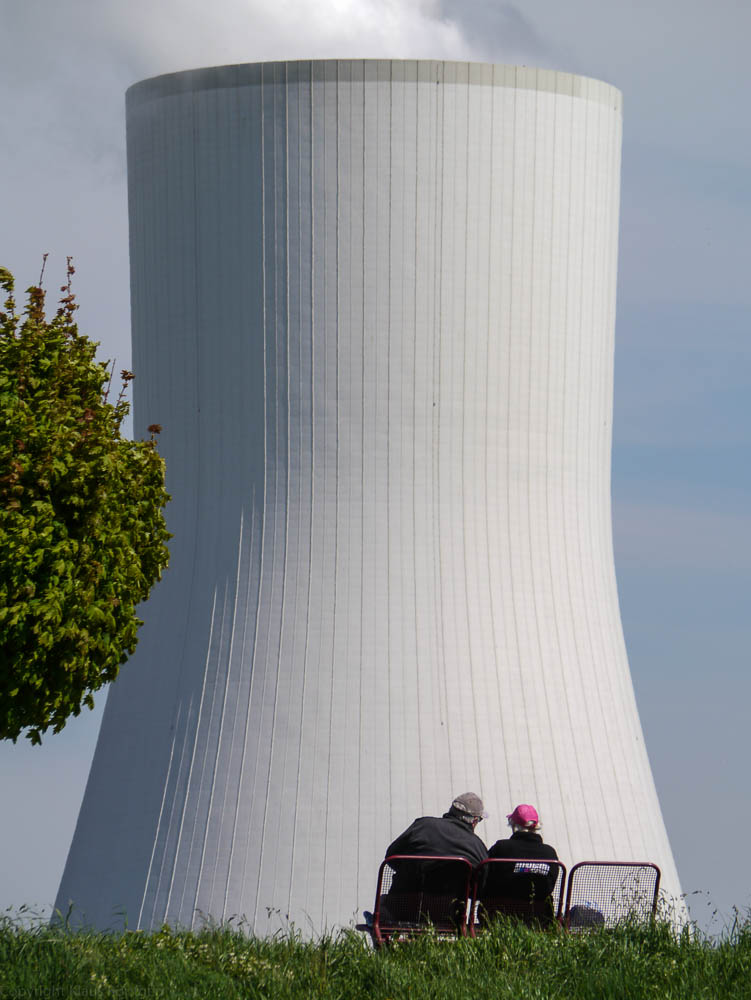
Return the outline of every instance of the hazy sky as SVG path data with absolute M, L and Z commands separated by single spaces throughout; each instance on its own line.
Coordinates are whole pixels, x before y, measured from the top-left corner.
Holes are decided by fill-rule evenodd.
M 20 288 L 37 280 L 42 252 L 50 251 L 49 287 L 61 283 L 66 253 L 75 256 L 80 327 L 102 343 L 102 356 L 130 366 L 124 118 L 124 91 L 132 82 L 159 73 L 222 63 L 310 57 L 419 57 L 475 59 L 540 66 L 592 75 L 618 86 L 624 94 L 624 135 L 613 467 L 614 533 L 622 615 L 634 683 L 661 803 L 685 892 L 702 890 L 691 909 L 704 926 L 714 908 L 751 907 L 751 883 L 710 853 L 710 848 L 742 853 L 751 821 L 747 752 L 751 699 L 749 593 L 751 559 L 750 290 L 747 246 L 751 232 L 751 132 L 749 125 L 751 6 L 743 0 L 636 0 L 616 4 L 606 0 L 528 0 L 519 6 L 490 0 L 214 0 L 66 0 L 0 0 L 0 200 L 0 263 L 15 272 Z M 74 827 L 101 716 L 99 704 L 39 748 L 0 744 L 0 792 L 4 806 L 0 908 L 24 903 L 48 907 L 55 895 Z

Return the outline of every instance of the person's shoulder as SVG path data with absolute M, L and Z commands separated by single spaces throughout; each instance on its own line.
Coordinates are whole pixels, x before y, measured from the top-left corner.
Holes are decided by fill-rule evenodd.
M 513 851 L 513 844 L 507 839 L 495 841 L 497 842 L 492 845 L 488 852 L 490 858 L 499 858 L 508 857 L 510 851 Z
M 415 853 L 419 852 L 421 843 L 421 832 L 425 829 L 424 824 L 425 818 L 421 817 L 414 820 L 389 846 L 386 851 L 385 857 L 396 854 Z
M 479 863 L 487 859 L 488 855 L 486 844 L 479 835 L 470 829 L 466 829 L 463 833 L 461 840 L 462 849 L 470 860 Z
M 428 825 L 434 822 L 436 817 L 424 816 L 415 818 L 407 829 L 412 829 L 421 825 Z
M 424 826 L 429 827 L 437 824 L 441 824 L 442 820 L 438 817 L 430 816 L 423 816 L 415 819 L 412 825 L 413 827 L 420 826 Z
M 441 821 L 435 817 L 427 816 L 423 816 L 415 819 L 400 837 L 413 837 L 427 834 Z

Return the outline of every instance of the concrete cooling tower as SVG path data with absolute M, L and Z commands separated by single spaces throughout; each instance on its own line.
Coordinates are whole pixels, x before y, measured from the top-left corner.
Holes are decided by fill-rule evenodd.
M 569 74 L 508 66 L 428 61 L 341 61 L 233 65 L 164 76 L 136 84 L 127 95 L 136 436 L 158 421 L 170 492 L 171 566 L 145 606 L 139 647 L 109 694 L 93 765 L 56 905 L 98 926 L 157 927 L 241 916 L 260 935 L 291 922 L 306 934 L 348 923 L 370 903 L 385 846 L 418 815 L 441 815 L 456 794 L 472 789 L 483 796 L 491 817 L 479 828 L 488 844 L 505 833 L 505 815 L 518 802 L 534 802 L 562 859 L 657 861 L 668 892 L 680 892 L 637 713 L 620 621 L 611 534 L 610 463 L 621 125 L 621 94 L 609 85 Z

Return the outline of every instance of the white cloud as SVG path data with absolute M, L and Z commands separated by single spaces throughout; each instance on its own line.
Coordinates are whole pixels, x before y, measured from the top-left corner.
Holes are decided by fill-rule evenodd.
M 520 8 L 514 4 L 484 0 L 440 0 L 441 14 L 459 25 L 476 52 L 476 57 L 493 61 L 541 66 L 556 69 L 564 68 L 560 61 L 562 55 L 544 39 L 533 23 Z
M 54 289 L 68 253 L 76 257 L 81 328 L 102 343 L 102 357 L 115 357 L 126 368 L 130 358 L 127 255 L 124 94 L 129 85 L 148 76 L 214 64 L 320 57 L 398 57 L 471 58 L 473 51 L 456 24 L 442 16 L 435 0 L 235 0 L 207 4 L 202 0 L 70 0 L 64 5 L 42 0 L 3 5 L 4 52 L 0 67 L 0 89 L 14 97 L 3 105 L 4 146 L 1 181 L 6 199 L 0 248 L 0 262 L 12 270 L 23 287 L 37 277 L 42 253 L 50 250 L 49 282 Z
M 10 130 L 22 141 L 15 146 L 15 159 L 27 159 L 30 150 L 54 147 L 64 156 L 81 159 L 122 158 L 123 144 L 123 95 L 127 86 L 147 76 L 216 64 L 308 58 L 419 57 L 469 59 L 478 55 L 455 22 L 443 17 L 435 0 L 278 0 L 228 0 L 210 5 L 200 0 L 134 0 L 93 5 L 87 0 L 74 0 L 64 5 L 30 1 L 13 6 L 3 30 L 12 42 L 0 67 L 0 85 L 14 93 L 16 99 L 5 109 Z
M 437 4 L 429 0 L 334 0 L 324 3 L 313 0 L 284 0 L 271 4 L 263 0 L 227 0 L 210 6 L 199 0 L 168 0 L 157 5 L 146 0 L 135 0 L 128 5 L 115 5 L 111 23 L 115 34 L 139 52 L 142 69 L 151 74 L 214 64 L 308 58 L 381 57 L 404 58 L 424 57 L 468 59 L 474 54 L 456 24 L 441 17 Z

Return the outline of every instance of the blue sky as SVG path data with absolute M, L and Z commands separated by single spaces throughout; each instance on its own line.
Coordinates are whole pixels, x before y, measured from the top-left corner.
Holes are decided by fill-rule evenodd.
M 751 83 L 747 57 L 751 8 L 735 0 L 656 0 L 618 5 L 607 0 L 529 0 L 520 6 L 485 0 L 289 0 L 272 6 L 257 0 L 218 0 L 212 7 L 194 0 L 67 2 L 0 0 L 3 54 L 0 66 L 4 144 L 0 173 L 5 202 L 0 230 L 0 260 L 25 286 L 37 278 L 41 253 L 50 250 L 49 286 L 56 287 L 68 252 L 76 256 L 80 327 L 102 343 L 102 353 L 128 368 L 130 358 L 123 90 L 145 76 L 203 65 L 277 58 L 365 56 L 473 58 L 554 68 L 596 76 L 620 87 L 625 98 L 618 317 L 616 342 L 613 483 L 614 542 L 623 622 L 637 698 L 662 806 L 685 892 L 699 891 L 693 913 L 707 927 L 713 909 L 751 906 L 751 887 L 709 853 L 722 834 L 732 842 L 751 827 L 745 743 L 751 697 L 749 598 L 751 558 L 750 291 L 746 248 L 751 230 L 751 142 L 747 106 Z M 0 790 L 6 807 L 2 838 L 6 863 L 0 875 L 0 909 L 23 903 L 45 907 L 55 896 L 96 740 L 103 700 L 40 748 L 0 745 Z

